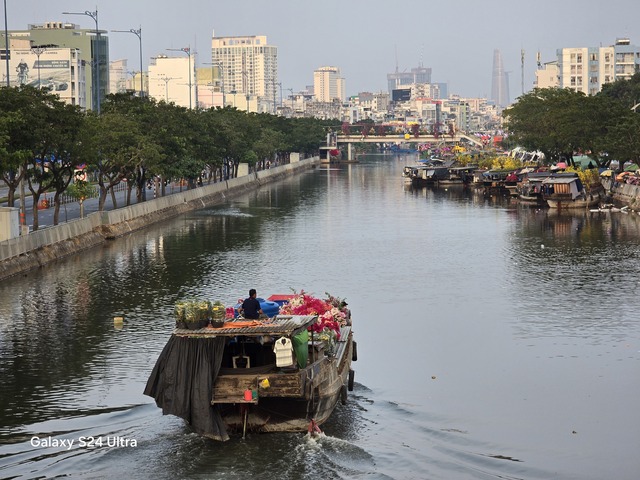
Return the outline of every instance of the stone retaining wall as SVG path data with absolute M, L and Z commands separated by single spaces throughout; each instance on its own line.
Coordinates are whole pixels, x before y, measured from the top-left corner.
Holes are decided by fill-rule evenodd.
M 313 168 L 319 164 L 319 157 L 308 159 L 272 168 L 229 180 L 166 196 L 114 210 L 93 213 L 82 219 L 76 219 L 60 225 L 41 229 L 23 236 L 0 242 L 0 280 L 44 265 L 59 258 L 99 245 L 108 239 L 112 239 L 146 227 L 154 223 L 194 210 L 221 203 L 227 199 L 256 188 L 261 185 L 285 178 L 301 171 Z
M 631 210 L 640 211 L 640 186 L 624 183 L 616 183 L 611 191 L 612 192 L 613 200 L 617 203 L 628 205 Z

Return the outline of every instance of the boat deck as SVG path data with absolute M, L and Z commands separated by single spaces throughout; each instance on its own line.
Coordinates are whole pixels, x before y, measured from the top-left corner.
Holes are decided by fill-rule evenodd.
M 236 319 L 225 322 L 222 327 L 216 328 L 210 326 L 196 330 L 182 329 L 175 329 L 172 335 L 186 337 L 201 337 L 205 338 L 209 337 L 226 336 L 233 337 L 242 335 L 247 336 L 258 336 L 262 335 L 283 336 L 289 336 L 294 335 L 311 325 L 316 321 L 317 316 L 292 316 L 278 315 L 270 319 L 258 320 L 240 320 Z
M 277 368 L 275 364 L 255 368 L 223 369 L 215 382 L 211 403 L 216 404 L 250 403 L 258 404 L 258 397 L 246 401 L 242 396 L 246 389 L 256 389 L 261 399 L 272 397 L 283 398 L 309 398 L 313 388 L 317 387 L 323 380 L 323 376 L 319 375 L 322 363 L 336 361 L 337 370 L 341 373 L 350 359 L 352 339 L 351 326 L 343 326 L 341 329 L 340 340 L 337 341 L 334 355 L 329 357 L 325 356 L 321 343 L 309 341 L 310 356 L 308 365 L 304 368 L 293 367 L 284 369 Z M 265 389 L 260 386 L 263 379 L 268 379 L 270 383 L 269 388 Z

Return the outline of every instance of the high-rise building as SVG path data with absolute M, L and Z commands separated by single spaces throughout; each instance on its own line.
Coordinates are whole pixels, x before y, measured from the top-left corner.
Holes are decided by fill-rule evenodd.
M 409 72 L 399 72 L 397 66 L 395 72 L 387 74 L 388 88 L 388 92 L 390 96 L 394 95 L 392 91 L 415 84 L 431 84 L 431 77 L 432 69 L 426 67 L 420 66 L 411 69 Z
M 125 92 L 128 88 L 128 76 L 127 59 L 122 59 L 118 60 L 110 61 L 109 76 L 109 93 L 112 94 Z
M 81 29 L 78 25 L 71 23 L 50 21 L 40 25 L 29 25 L 27 30 L 15 30 L 9 32 L 9 38 L 21 38 L 29 41 L 34 52 L 42 51 L 39 60 L 41 81 L 44 81 L 45 69 L 49 69 L 54 82 L 57 76 L 68 74 L 69 98 L 74 99 L 72 103 L 85 107 L 85 100 L 78 97 L 86 93 L 86 108 L 97 109 L 98 98 L 103 99 L 109 91 L 109 49 L 107 32 L 103 30 L 89 29 Z M 63 55 L 65 59 L 62 64 L 52 58 L 54 49 L 75 50 L 75 54 Z M 83 80 L 78 74 L 77 67 L 73 66 L 76 55 L 84 72 Z M 51 57 L 51 62 L 44 63 L 47 56 Z M 99 84 L 100 96 L 98 97 L 98 78 Z M 16 56 L 11 53 L 12 62 Z
M 278 83 L 277 46 L 269 45 L 266 36 L 247 36 L 217 37 L 212 37 L 212 52 L 211 63 L 221 68 L 222 79 L 221 83 L 224 87 L 224 94 L 231 99 L 227 103 L 234 101 L 239 93 L 246 98 L 246 109 L 257 102 L 272 102 L 273 111 L 275 111 L 275 100 Z
M 499 109 L 505 108 L 510 104 L 508 76 L 504 69 L 501 52 L 498 49 L 494 50 L 492 84 L 492 94 L 491 99 Z
M 324 66 L 315 70 L 313 77 L 314 81 L 313 90 L 316 101 L 321 102 L 331 102 L 336 99 L 344 103 L 346 96 L 345 79 L 341 77 L 340 70 L 339 68 L 331 66 Z

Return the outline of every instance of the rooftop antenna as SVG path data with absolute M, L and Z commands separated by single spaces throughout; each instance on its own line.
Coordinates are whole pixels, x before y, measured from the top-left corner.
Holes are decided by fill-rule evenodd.
M 399 68 L 398 65 L 398 60 L 397 47 L 397 43 L 395 46 L 395 61 L 396 59 L 395 73 L 398 73 Z
M 522 93 L 524 96 L 524 75 L 525 55 L 525 50 L 521 48 L 521 87 Z

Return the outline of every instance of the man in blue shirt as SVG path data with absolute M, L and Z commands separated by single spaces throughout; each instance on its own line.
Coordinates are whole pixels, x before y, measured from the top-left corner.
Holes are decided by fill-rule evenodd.
M 255 289 L 250 289 L 248 298 L 244 300 L 240 309 L 240 313 L 247 319 L 258 319 L 263 312 L 257 299 L 257 293 Z

